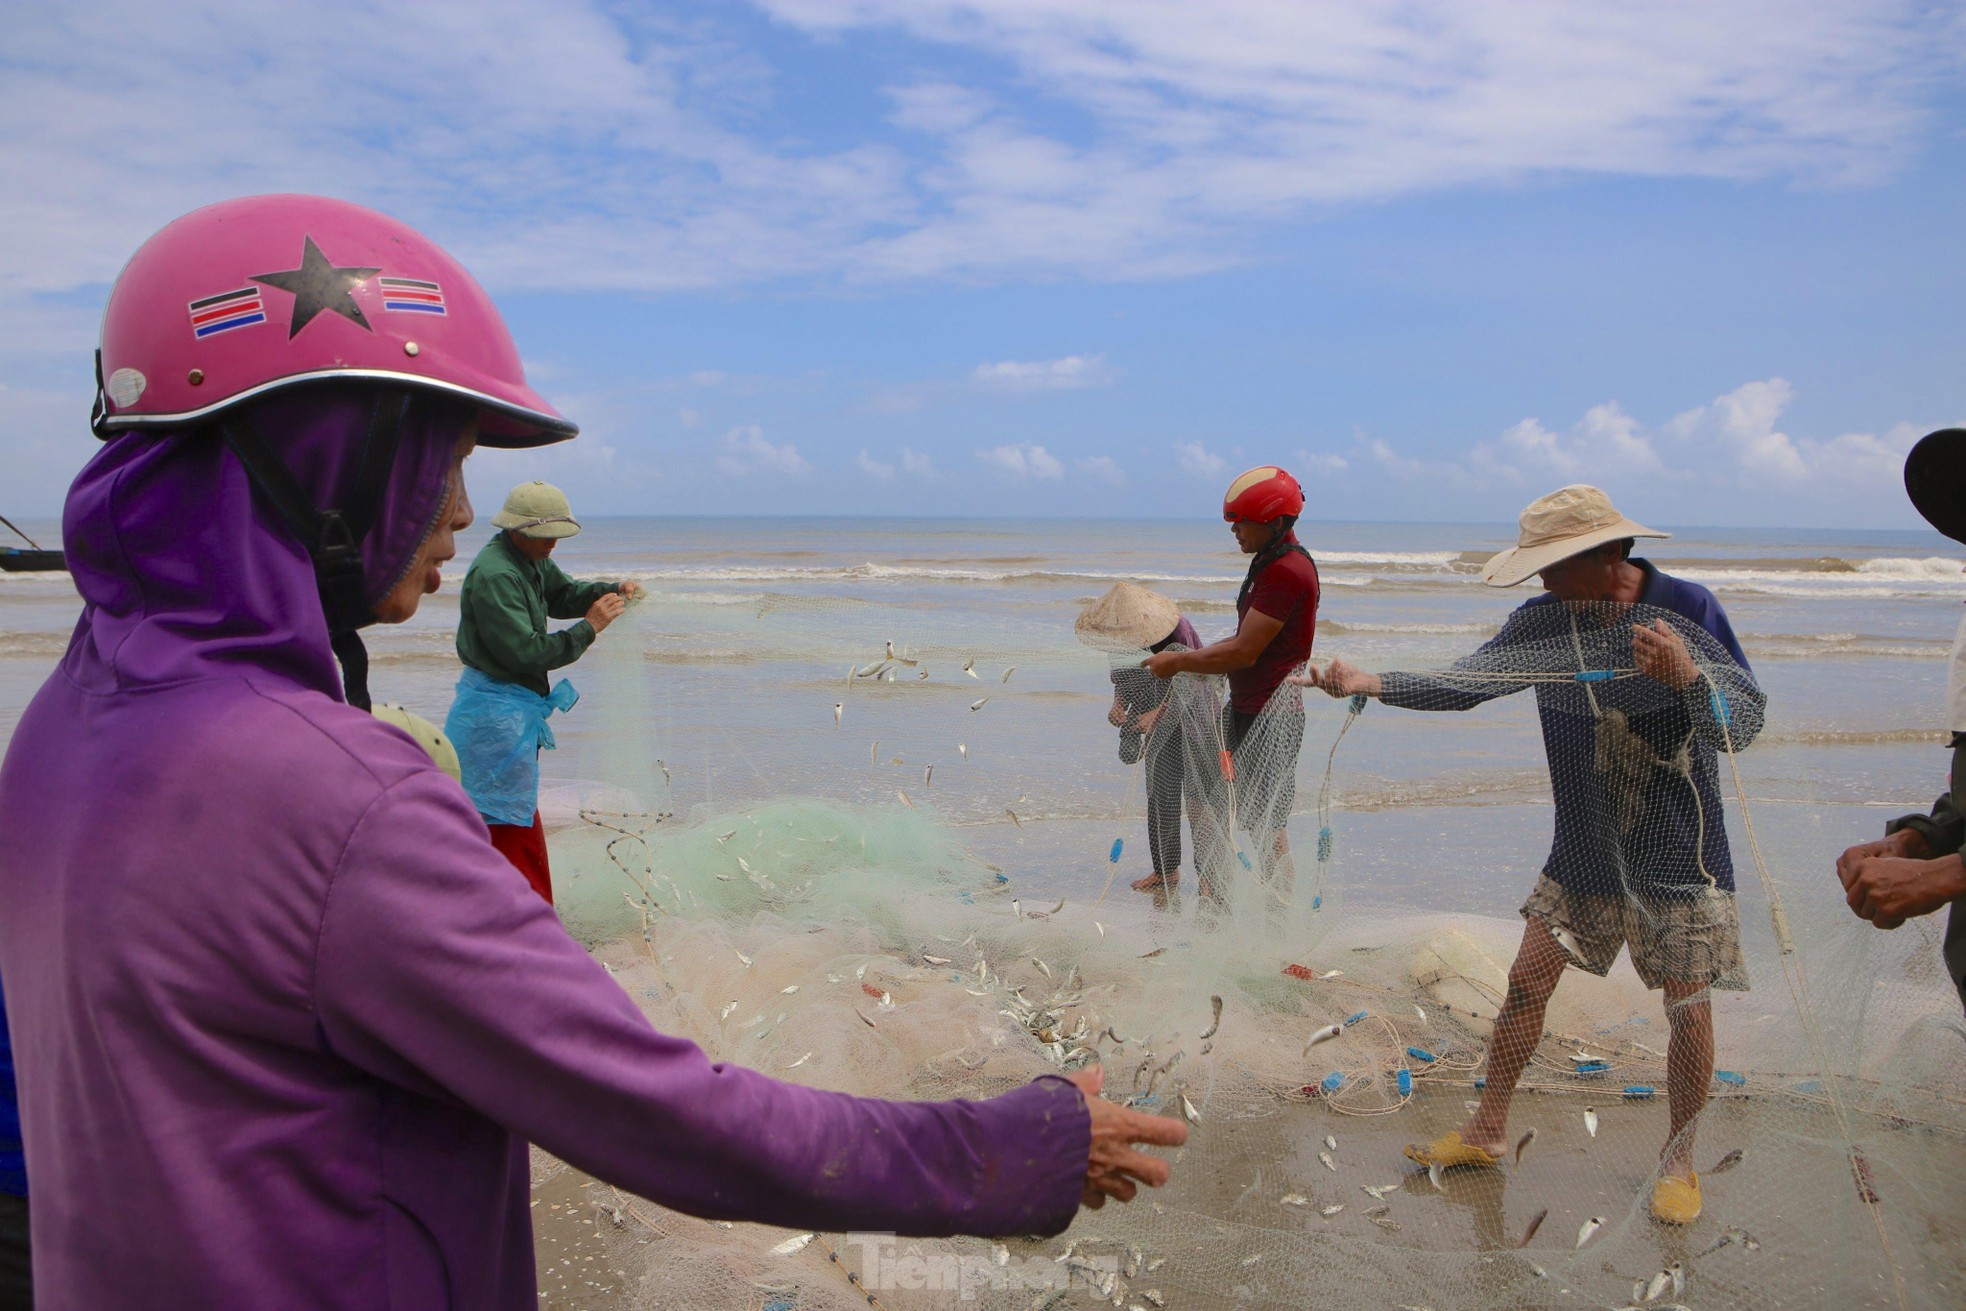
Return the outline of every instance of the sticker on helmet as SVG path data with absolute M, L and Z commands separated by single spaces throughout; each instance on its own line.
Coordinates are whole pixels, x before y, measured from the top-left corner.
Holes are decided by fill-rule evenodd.
M 351 294 L 352 288 L 381 271 L 376 267 L 337 267 L 321 250 L 310 235 L 305 237 L 300 268 L 251 276 L 251 280 L 292 293 L 295 299 L 289 329 L 290 340 L 323 311 L 331 312 L 373 332 L 362 311 Z
M 189 303 L 188 311 L 195 338 L 202 339 L 231 330 L 267 322 L 259 287 L 246 287 L 204 297 Z
M 395 277 L 379 277 L 376 282 L 383 295 L 383 308 L 387 311 L 411 312 L 448 315 L 441 286 L 435 282 Z
M 112 402 L 120 408 L 128 408 L 136 403 L 147 386 L 147 379 L 143 373 L 133 368 L 123 367 L 113 371 L 107 379 L 106 389 Z

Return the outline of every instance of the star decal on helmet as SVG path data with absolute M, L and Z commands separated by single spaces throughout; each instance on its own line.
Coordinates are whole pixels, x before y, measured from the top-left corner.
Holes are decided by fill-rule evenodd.
M 373 333 L 372 328 L 351 293 L 353 287 L 380 272 L 379 268 L 337 267 L 322 252 L 310 235 L 306 238 L 300 268 L 251 276 L 251 280 L 292 293 L 295 298 L 290 323 L 289 340 L 295 336 L 323 311 L 331 311 Z

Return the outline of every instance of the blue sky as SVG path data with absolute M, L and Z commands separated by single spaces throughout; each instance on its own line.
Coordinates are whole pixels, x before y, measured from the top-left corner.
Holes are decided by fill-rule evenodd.
M 735 513 L 1208 515 L 1239 468 L 1274 460 L 1299 473 L 1326 518 L 1508 520 L 1529 498 L 1569 481 L 1599 482 L 1635 517 L 1671 523 L 1914 527 L 1896 472 L 1918 434 L 1966 420 L 1962 7 L 1869 0 L 1589 4 L 1489 0 L 1378 5 L 1164 0 L 733 0 L 647 4 L 532 0 L 302 5 L 236 2 L 43 6 L 13 14 L 0 63 L 0 514 L 50 514 L 83 458 L 96 313 L 119 264 L 150 231 L 201 202 L 264 190 L 321 190 L 389 210 L 452 248 L 499 298 L 536 383 L 587 430 L 566 449 L 474 460 L 481 503 L 518 477 L 551 476 L 589 513 Z

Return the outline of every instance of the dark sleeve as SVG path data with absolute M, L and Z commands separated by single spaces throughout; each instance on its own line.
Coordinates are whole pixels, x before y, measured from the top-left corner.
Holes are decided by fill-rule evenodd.
M 618 584 L 613 582 L 571 579 L 549 558 L 540 562 L 548 615 L 557 619 L 582 619 L 588 610 L 600 597 L 616 590 Z
M 1410 709 L 1433 711 L 1463 711 L 1534 685 L 1527 679 L 1484 678 L 1482 674 L 1496 672 L 1505 661 L 1505 653 L 1520 641 L 1524 613 L 1529 606 L 1518 607 L 1497 635 L 1444 671 L 1390 671 L 1382 674 L 1381 704 Z
M 515 672 L 541 675 L 577 661 L 595 639 L 595 629 L 584 619 L 557 633 L 535 632 L 523 592 L 524 584 L 515 572 L 495 572 L 480 580 L 474 594 L 474 628 L 481 645 L 502 668 Z
M 887 1102 L 803 1087 L 709 1058 L 695 1043 L 657 1031 L 624 991 L 566 932 L 553 912 L 492 848 L 461 790 L 431 770 L 390 787 L 350 836 L 316 940 L 315 1001 L 324 1038 L 341 1058 L 391 1084 L 457 1100 L 584 1171 L 689 1215 L 831 1231 L 877 1230 L 909 1235 L 1057 1233 L 1075 1216 L 1090 1149 L 1090 1119 L 1080 1092 L 1052 1075 L 987 1101 Z
M 1938 798 L 1928 815 L 1905 815 L 1886 824 L 1887 835 L 1910 828 L 1924 838 L 1934 858 L 1956 853 L 1966 846 L 1966 819 L 1954 802 L 1955 791 L 1950 790 Z M 1955 789 L 1962 765 L 1966 765 L 1966 734 L 1954 733 L 1952 749 L 1952 781 Z

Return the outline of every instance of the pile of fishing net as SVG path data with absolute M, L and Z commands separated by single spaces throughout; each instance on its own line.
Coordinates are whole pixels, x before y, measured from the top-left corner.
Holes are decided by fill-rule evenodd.
M 636 638 L 597 648 L 591 693 L 610 713 L 575 764 L 591 781 L 552 839 L 562 914 L 657 1025 L 724 1059 L 815 1086 L 886 1098 L 986 1097 L 1044 1074 L 1102 1065 L 1106 1097 L 1192 1123 L 1166 1190 L 1082 1216 L 1059 1240 L 900 1242 L 695 1221 L 591 1183 L 578 1194 L 623 1304 L 775 1307 L 1594 1306 L 1926 1306 L 1955 1301 L 1966 1262 L 1957 1213 L 1966 1149 L 1966 1039 L 1927 924 L 1883 935 L 1851 919 L 1823 875 L 1837 838 L 1876 827 L 1875 815 L 1753 799 L 1761 692 L 1716 640 L 1677 615 L 1635 607 L 1529 606 L 1477 652 L 1452 666 L 1385 673 L 1386 706 L 1284 688 L 1231 747 L 1220 679 L 1176 676 L 1147 726 L 1123 690 L 1146 651 L 1075 652 L 1037 625 L 974 631 L 956 614 L 807 600 L 728 616 L 732 660 L 783 668 L 772 705 L 719 703 L 715 669 L 686 689 L 669 676 L 656 605 L 624 620 Z M 1670 1016 L 1623 959 L 1605 978 L 1569 968 L 1524 1062 L 1502 1166 L 1428 1175 L 1399 1152 L 1463 1124 L 1482 1089 L 1522 921 L 1456 904 L 1496 868 L 1519 901 L 1549 849 L 1553 794 L 1576 890 L 1627 927 L 1739 913 L 1747 990 L 1707 993 L 1719 1062 L 1692 1150 L 1706 1210 L 1687 1227 L 1658 1225 L 1646 1211 L 1667 1136 Z M 1426 796 L 1430 769 L 1530 771 L 1548 761 L 1545 790 L 1489 807 L 1389 803 L 1375 788 L 1405 760 L 1401 795 Z M 1181 879 L 1155 898 L 1131 892 L 1127 879 L 1169 811 L 1181 819 Z M 1678 686 L 1640 672 L 1633 628 L 1661 624 L 1676 634 L 1695 677 Z M 1380 885 L 1402 870 L 1435 889 L 1431 907 L 1400 910 Z M 1356 750 L 1372 797 L 1348 803 L 1347 762 Z

